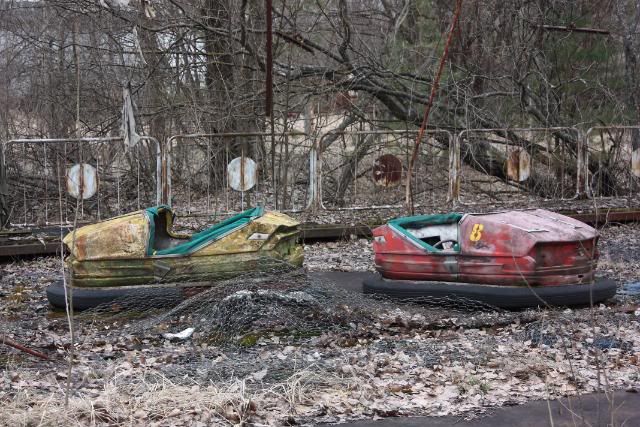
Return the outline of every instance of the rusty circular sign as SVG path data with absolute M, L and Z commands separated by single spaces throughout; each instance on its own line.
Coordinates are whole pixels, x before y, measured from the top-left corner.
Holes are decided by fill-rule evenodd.
M 373 167 L 373 178 L 376 185 L 384 187 L 390 187 L 398 185 L 400 183 L 402 176 L 402 162 L 395 156 L 391 154 L 385 154 L 375 159 Z
M 524 182 L 529 178 L 531 171 L 531 157 L 527 151 L 521 148 L 513 148 L 507 152 L 508 156 L 506 162 L 506 168 L 507 176 L 510 180 L 518 182 Z
M 251 158 L 245 157 L 236 157 L 228 165 L 227 169 L 228 183 L 231 188 L 237 191 L 245 191 L 249 190 L 255 186 L 257 178 L 257 167 L 255 162 Z
M 97 193 L 97 173 L 95 168 L 91 165 L 84 163 L 80 164 L 76 164 L 67 170 L 67 190 L 70 195 L 75 198 L 79 198 L 88 199 Z

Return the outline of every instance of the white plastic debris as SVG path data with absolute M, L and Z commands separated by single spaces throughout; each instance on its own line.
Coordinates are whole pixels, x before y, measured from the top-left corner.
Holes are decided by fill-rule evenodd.
M 177 333 L 166 333 L 162 334 L 163 337 L 170 340 L 173 339 L 185 340 L 192 336 L 192 335 L 195 330 L 195 328 L 191 327 Z

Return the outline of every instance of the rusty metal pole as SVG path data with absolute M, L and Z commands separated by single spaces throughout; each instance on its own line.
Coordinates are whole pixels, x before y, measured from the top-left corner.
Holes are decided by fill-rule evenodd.
M 455 206 L 459 203 L 460 195 L 460 171 L 461 167 L 460 148 L 460 135 L 456 134 L 450 136 L 449 145 L 449 177 L 448 182 L 449 186 L 448 191 L 448 202 Z
M 275 154 L 276 148 L 275 139 L 273 103 L 273 61 L 272 46 L 273 42 L 272 19 L 272 0 L 265 0 L 266 18 L 266 74 L 265 83 L 266 87 L 265 108 L 265 114 L 270 117 L 271 149 L 271 176 L 272 186 L 274 193 L 275 205 L 275 209 L 278 209 L 278 199 L 279 193 L 277 185 L 277 180 L 275 174 Z
M 453 18 L 449 32 L 434 80 L 432 84 L 431 92 L 425 109 L 424 116 L 416 141 L 409 165 L 407 173 L 405 201 L 409 214 L 413 215 L 414 211 L 414 206 L 411 182 L 414 165 L 418 155 L 421 141 L 426 129 L 431 108 L 433 104 L 446 59 L 448 55 L 449 47 L 453 38 L 454 32 L 457 25 L 461 9 L 462 0 L 457 0 Z

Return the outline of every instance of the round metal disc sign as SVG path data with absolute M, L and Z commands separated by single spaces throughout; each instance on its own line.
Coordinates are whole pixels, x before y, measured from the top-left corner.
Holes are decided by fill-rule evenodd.
M 386 187 L 390 187 L 398 185 L 400 183 L 402 176 L 402 162 L 395 156 L 391 154 L 385 154 L 375 159 L 373 167 L 373 178 L 375 183 L 379 186 Z
M 84 164 L 76 164 L 67 170 L 67 192 L 73 197 L 87 199 L 96 194 L 97 190 L 97 173 L 95 168 L 91 165 L 83 163 Z
M 231 188 L 237 191 L 245 191 L 249 190 L 255 186 L 257 178 L 257 167 L 255 162 L 251 158 L 245 157 L 236 157 L 228 165 L 227 169 L 228 183 Z

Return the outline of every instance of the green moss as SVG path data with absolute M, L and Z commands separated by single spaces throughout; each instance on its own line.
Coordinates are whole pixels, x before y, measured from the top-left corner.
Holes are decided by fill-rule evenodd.
M 240 338 L 239 345 L 240 345 L 244 347 L 251 347 L 255 346 L 261 335 L 259 334 L 253 333 L 249 333 Z

